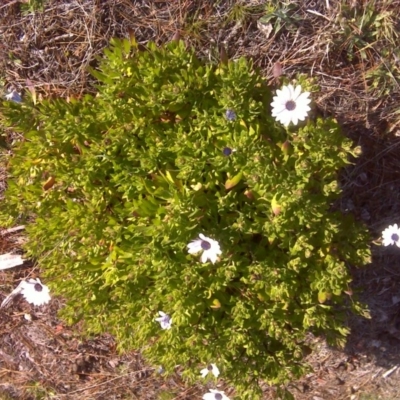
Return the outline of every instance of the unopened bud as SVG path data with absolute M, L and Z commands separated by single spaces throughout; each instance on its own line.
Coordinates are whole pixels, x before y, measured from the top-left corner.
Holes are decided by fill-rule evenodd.
M 245 196 L 250 200 L 254 200 L 254 195 L 252 191 L 250 190 L 246 190 L 244 193 Z
M 275 78 L 279 78 L 282 74 L 282 66 L 280 62 L 276 62 L 273 67 L 273 77 Z
M 272 206 L 272 210 L 275 216 L 279 215 L 281 211 L 281 206 L 277 204 Z
M 285 155 L 288 155 L 289 154 L 291 149 L 292 149 L 291 143 L 287 140 L 281 145 L 281 149 Z
M 357 156 L 361 156 L 363 152 L 361 146 L 356 146 L 353 150 L 354 155 Z

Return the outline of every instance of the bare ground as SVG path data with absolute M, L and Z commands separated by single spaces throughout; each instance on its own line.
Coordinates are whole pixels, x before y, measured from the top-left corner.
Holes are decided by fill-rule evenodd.
M 342 212 L 352 212 L 370 228 L 372 240 L 377 241 L 385 226 L 400 221 L 400 169 L 399 152 L 400 140 L 397 136 L 399 92 L 396 53 L 385 55 L 380 49 L 395 48 L 400 44 L 396 35 L 369 36 L 359 28 L 355 5 L 367 7 L 367 1 L 287 1 L 295 7 L 285 13 L 290 17 L 281 30 L 268 34 L 257 26 L 257 21 L 264 13 L 266 1 L 210 1 L 183 0 L 169 1 L 132 0 L 50 0 L 43 13 L 22 15 L 18 1 L 4 0 L 0 8 L 0 66 L 6 88 L 25 89 L 28 79 L 42 97 L 75 95 L 94 90 L 86 66 L 96 66 L 95 58 L 112 37 L 125 37 L 133 33 L 142 45 L 151 40 L 162 43 L 171 39 L 177 33 L 205 59 L 218 60 L 220 46 L 224 46 L 230 58 L 249 56 L 268 78 L 272 80 L 274 63 L 281 63 L 285 75 L 291 77 L 300 72 L 315 77 L 321 89 L 314 97 L 317 113 L 335 115 L 342 124 L 344 132 L 363 148 L 363 155 L 342 175 L 343 195 L 340 205 Z M 157 369 L 147 365 L 136 350 L 122 356 L 116 353 L 114 339 L 106 335 L 85 340 L 79 326 L 67 327 L 57 317 L 57 310 L 62 307 L 62 299 L 53 299 L 49 305 L 35 308 L 20 300 L 11 307 L 0 311 L 0 399 L 7 399 L 199 399 L 206 390 L 203 386 L 186 387 L 180 378 L 179 371 L 171 378 L 163 378 Z M 288 385 L 297 400 L 400 399 L 400 256 L 397 248 L 384 248 L 373 243 L 373 264 L 362 268 L 352 268 L 354 280 L 353 289 L 370 308 L 371 319 L 349 316 L 351 331 L 345 350 L 329 348 L 322 338 L 312 338 L 314 351 L 307 358 L 313 370 L 302 379 Z M 41 270 L 27 262 L 24 266 L 0 272 L 0 296 L 5 297 L 21 279 L 39 274 Z M 372 1 L 380 14 L 386 13 L 395 30 L 400 26 L 398 11 L 400 1 Z M 23 237 L 22 233 L 0 234 L 0 252 L 19 251 Z M 377 87 L 371 90 L 370 72 L 385 70 L 389 78 L 378 81 Z M 265 387 L 265 400 L 276 398 L 274 388 Z M 7 184 L 4 168 L 0 175 L 1 189 Z M 361 37 L 368 46 L 358 44 L 353 39 Z

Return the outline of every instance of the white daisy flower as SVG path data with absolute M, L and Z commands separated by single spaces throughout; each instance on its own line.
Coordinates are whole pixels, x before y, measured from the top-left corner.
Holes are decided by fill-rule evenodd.
M 400 246 L 400 229 L 399 229 L 397 224 L 393 224 L 395 225 L 391 225 L 382 232 L 383 244 L 385 246 L 392 245 L 396 244 L 399 248 Z
M 212 263 L 216 262 L 218 257 L 221 253 L 220 246 L 218 242 L 201 234 L 200 234 L 198 239 L 193 241 L 187 245 L 189 254 L 194 254 L 198 253 L 202 251 L 201 261 L 204 263 L 209 259 Z
M 301 93 L 301 86 L 294 87 L 289 84 L 288 86 L 284 86 L 281 90 L 277 90 L 277 96 L 274 96 L 271 104 L 272 110 L 272 116 L 278 121 L 287 127 L 291 122 L 295 125 L 297 125 L 298 121 L 302 121 L 306 118 L 310 108 L 309 104 L 312 100 L 309 98 L 310 92 L 305 92 Z
M 172 318 L 167 314 L 161 311 L 159 311 L 159 313 L 160 317 L 154 319 L 160 323 L 162 329 L 170 329 L 172 324 Z
M 216 377 L 218 377 L 220 373 L 220 372 L 216 365 L 214 364 L 210 364 L 205 368 L 200 371 L 202 378 L 205 378 L 208 374 L 210 372 Z
M 231 400 L 223 393 L 225 392 L 221 391 L 210 389 L 210 393 L 203 395 L 203 400 Z
M 39 278 L 35 279 L 28 279 L 28 281 L 23 280 L 3 301 L 0 306 L 0 308 L 7 306 L 18 294 L 22 294 L 26 301 L 34 305 L 41 305 L 45 304 L 49 302 L 51 298 L 49 294 L 49 288 L 45 285 L 42 284 Z
M 30 279 L 24 284 L 22 288 L 21 293 L 24 297 L 26 301 L 34 305 L 40 306 L 49 302 L 51 298 L 49 294 L 49 288 L 45 285 L 42 284 L 39 278 L 35 279 Z

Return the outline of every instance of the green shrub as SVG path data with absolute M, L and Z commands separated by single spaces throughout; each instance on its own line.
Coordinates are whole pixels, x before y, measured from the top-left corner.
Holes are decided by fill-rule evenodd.
M 304 373 L 303 354 L 307 332 L 324 333 L 332 343 L 342 342 L 347 331 L 343 321 L 350 278 L 346 264 L 363 265 L 368 257 L 367 234 L 350 218 L 331 209 L 338 196 L 337 171 L 348 163 L 352 143 L 341 134 L 337 123 L 331 119 L 312 121 L 292 133 L 274 122 L 270 111 L 271 93 L 264 80 L 245 59 L 218 65 L 204 65 L 180 41 L 158 48 L 152 43 L 142 52 L 134 42 L 114 40 L 94 74 L 100 82 L 97 96 L 75 99 L 3 104 L 2 113 L 7 124 L 24 133 L 24 139 L 17 143 L 9 163 L 10 179 L 2 214 L 3 223 L 28 220 L 26 251 L 37 260 L 52 288 L 68 300 L 61 314 L 70 323 L 82 319 L 89 333 L 109 332 L 116 336 L 121 349 L 139 348 L 151 362 L 170 371 L 180 364 L 188 381 L 199 380 L 199 369 L 212 362 L 217 364 L 224 379 L 235 385 L 241 399 L 258 398 L 258 382 L 265 380 L 272 384 L 281 384 Z M 187 245 L 201 233 L 218 241 L 223 252 L 216 263 L 200 263 L 200 255 L 189 255 Z M 160 310 L 172 316 L 172 328 L 163 331 L 155 320 Z M 354 310 L 362 311 L 358 302 L 350 302 Z

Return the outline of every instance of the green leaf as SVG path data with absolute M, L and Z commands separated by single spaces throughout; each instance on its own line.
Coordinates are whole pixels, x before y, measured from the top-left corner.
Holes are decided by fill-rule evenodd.
M 108 78 L 106 74 L 94 69 L 90 67 L 88 67 L 88 69 L 89 73 L 95 77 L 95 78 L 104 83 L 111 85 L 113 82 L 113 80 L 109 78 Z
M 324 303 L 332 298 L 332 294 L 331 293 L 323 292 L 319 292 L 318 295 L 318 299 L 319 303 Z
M 275 215 L 277 216 L 278 215 L 281 213 L 282 207 L 280 203 L 277 200 L 278 195 L 276 194 L 273 198 L 271 202 L 271 207 L 274 214 Z
M 232 178 L 227 180 L 225 183 L 225 187 L 227 190 L 231 189 L 235 186 L 241 181 L 243 176 L 243 172 L 240 172 Z

